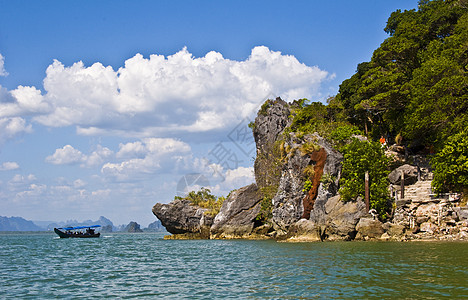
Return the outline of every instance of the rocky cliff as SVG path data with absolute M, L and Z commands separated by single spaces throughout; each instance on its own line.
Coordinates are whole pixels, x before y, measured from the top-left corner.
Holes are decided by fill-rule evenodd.
M 316 134 L 305 134 L 288 131 L 292 121 L 291 115 L 299 108 L 297 103 L 289 104 L 278 98 L 266 101 L 258 113 L 253 128 L 253 133 L 256 144 L 257 155 L 254 166 L 256 183 L 233 191 L 224 202 L 218 214 L 214 217 L 209 215 L 207 209 L 195 206 L 190 201 L 179 199 L 167 204 L 157 203 L 153 208 L 153 212 L 161 221 L 163 226 L 176 238 L 273 238 L 282 240 L 303 241 L 370 239 L 386 239 L 403 240 L 428 238 L 451 239 L 468 239 L 468 218 L 466 208 L 460 207 L 457 201 L 443 201 L 439 199 L 425 200 L 407 198 L 396 200 L 390 221 L 384 224 L 367 211 L 363 199 L 359 198 L 345 203 L 341 200 L 338 192 L 343 156 L 328 141 Z M 423 180 L 429 180 L 430 174 L 426 168 L 421 176 L 421 167 L 405 165 L 390 173 L 391 191 L 394 198 L 399 192 L 398 188 L 401 184 L 401 172 L 405 174 L 404 183 L 409 188 Z M 391 151 L 387 154 L 401 165 L 407 161 L 398 151 Z

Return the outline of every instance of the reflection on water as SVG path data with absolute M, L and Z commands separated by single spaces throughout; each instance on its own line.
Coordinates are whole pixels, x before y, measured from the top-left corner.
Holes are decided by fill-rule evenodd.
M 443 297 L 452 298 L 468 298 L 468 243 L 418 242 L 407 243 L 389 242 L 341 242 L 288 244 L 271 241 L 245 241 L 203 240 L 189 241 L 163 240 L 160 234 L 108 234 L 98 239 L 57 239 L 54 235 L 42 234 L 18 235 L 0 235 L 0 273 L 1 298 L 47 298 L 66 297 L 71 298 L 88 297 L 155 298 L 280 298 L 294 299 L 301 298 L 407 298 L 430 299 Z

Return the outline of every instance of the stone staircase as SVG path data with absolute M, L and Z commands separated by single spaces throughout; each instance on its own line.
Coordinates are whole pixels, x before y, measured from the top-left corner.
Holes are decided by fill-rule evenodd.
M 405 200 L 407 200 L 413 202 L 430 202 L 434 200 L 433 196 L 436 196 L 432 193 L 431 184 L 432 181 L 429 180 L 425 181 L 421 180 L 412 185 L 406 186 L 405 185 L 404 195 Z

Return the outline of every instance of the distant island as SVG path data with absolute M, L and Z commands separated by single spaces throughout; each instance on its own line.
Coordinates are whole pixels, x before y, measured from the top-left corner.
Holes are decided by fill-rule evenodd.
M 0 231 L 53 231 L 53 227 L 61 227 L 82 226 L 91 225 L 89 224 L 101 225 L 101 232 L 127 232 L 131 233 L 144 232 L 155 232 L 166 231 L 159 220 L 157 220 L 150 224 L 145 228 L 141 229 L 139 224 L 133 221 L 126 225 L 115 226 L 110 220 L 102 216 L 97 221 L 88 220 L 81 222 L 74 220 L 63 222 L 59 222 L 35 221 L 27 220 L 21 217 L 10 217 L 0 216 Z

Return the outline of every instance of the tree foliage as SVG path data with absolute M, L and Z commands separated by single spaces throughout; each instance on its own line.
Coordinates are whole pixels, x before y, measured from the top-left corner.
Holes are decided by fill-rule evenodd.
M 468 188 L 468 129 L 465 130 L 449 138 L 443 149 L 432 158 L 432 163 L 435 170 L 432 184 L 437 192 L 464 192 L 465 196 Z
M 468 103 L 467 95 L 468 87 L 468 10 L 466 1 L 456 0 L 436 0 L 432 1 L 420 1 L 418 10 L 403 11 L 399 10 L 392 13 L 384 30 L 390 35 L 373 54 L 371 61 L 362 63 L 358 65 L 356 74 L 341 84 L 337 99 L 342 105 L 348 120 L 370 134 L 373 138 L 388 134 L 394 136 L 401 133 L 405 139 L 415 145 L 434 145 L 439 148 L 447 137 L 462 130 L 468 123 L 467 113 Z
M 342 173 L 340 180 L 340 191 L 343 201 L 349 201 L 360 197 L 364 198 L 365 194 L 365 171 L 369 172 L 370 200 L 370 208 L 376 209 L 380 216 L 384 219 L 386 215 L 388 198 L 389 198 L 388 189 L 388 160 L 381 146 L 378 142 L 361 141 L 355 139 L 344 148 L 344 159 Z

